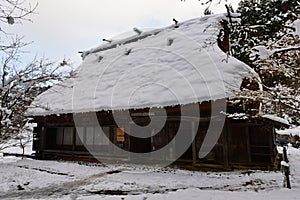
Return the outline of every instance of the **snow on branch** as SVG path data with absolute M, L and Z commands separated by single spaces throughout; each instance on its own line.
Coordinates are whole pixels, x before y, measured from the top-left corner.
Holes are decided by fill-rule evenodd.
M 300 50 L 300 46 L 293 47 L 292 45 L 292 47 L 288 47 L 280 49 L 278 49 L 272 52 L 274 53 L 272 54 L 283 53 L 290 51 L 293 51 Z

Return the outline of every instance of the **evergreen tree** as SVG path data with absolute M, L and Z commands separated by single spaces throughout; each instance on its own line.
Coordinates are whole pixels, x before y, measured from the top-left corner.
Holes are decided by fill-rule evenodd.
M 300 39 L 299 34 L 295 33 L 296 29 L 294 25 L 300 13 L 300 1 L 294 0 L 242 0 L 237 11 L 241 14 L 241 19 L 238 25 L 233 27 L 231 36 L 233 56 L 248 64 L 260 75 L 261 81 L 265 92 L 262 94 L 255 94 L 263 103 L 263 110 L 267 113 L 272 113 L 288 117 L 296 124 L 300 124 L 300 111 L 299 107 L 300 99 Z M 244 91 L 243 96 L 248 95 L 253 97 L 250 91 Z

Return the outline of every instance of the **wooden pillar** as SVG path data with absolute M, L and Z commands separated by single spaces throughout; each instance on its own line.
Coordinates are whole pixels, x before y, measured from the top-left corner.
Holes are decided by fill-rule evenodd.
M 274 127 L 270 127 L 271 131 L 271 134 L 269 134 L 270 142 L 269 140 L 270 152 L 270 160 L 272 166 L 275 161 L 274 157 L 275 157 L 276 148 L 275 143 L 275 129 Z
M 46 144 L 46 140 L 47 128 L 45 125 L 45 123 L 42 127 L 42 129 L 40 137 L 39 149 L 40 155 L 41 158 L 44 159 L 44 152 Z
M 193 140 L 192 145 L 192 152 L 193 164 L 196 164 L 197 160 L 196 144 L 196 139 L 197 133 L 195 129 L 195 123 L 193 120 L 191 124 L 192 128 L 191 126 L 192 130 L 191 128 L 192 132 L 192 136 Z
M 288 163 L 289 161 L 287 157 L 287 151 L 285 145 L 283 148 L 283 158 L 284 164 L 282 163 L 284 165 L 280 166 L 284 169 L 282 169 L 285 177 L 285 184 L 287 188 L 291 189 L 290 176 L 290 167 Z
M 225 125 L 222 131 L 223 141 L 223 155 L 224 163 L 224 167 L 227 168 L 229 167 L 229 146 L 228 141 L 229 143 L 228 136 L 228 121 L 226 118 Z
M 125 134 L 124 150 L 127 150 L 129 153 L 131 149 L 130 145 L 131 147 L 130 141 L 131 143 L 130 139 L 130 137 L 131 139 L 130 134 Z M 124 132 L 130 133 L 130 125 L 132 124 L 128 123 L 125 127 L 124 125 Z M 131 153 L 127 154 L 129 155 L 128 158 L 129 162 L 131 160 L 131 156 L 130 158 Z M 127 121 L 129 121 L 128 119 Z
M 227 145 L 227 152 L 226 159 L 227 165 L 228 167 L 232 159 L 232 150 L 231 146 L 232 128 L 231 121 L 230 119 L 226 119 L 226 133 L 227 141 L 226 139 L 227 143 L 226 141 Z
M 74 126 L 73 130 L 73 134 L 72 147 L 72 159 L 74 157 L 74 153 L 76 144 L 76 129 Z
M 252 162 L 251 155 L 251 148 L 250 137 L 250 133 L 249 128 L 250 130 L 250 125 L 251 124 L 247 123 L 246 128 L 246 135 L 247 149 L 248 159 L 248 163 L 251 163 Z

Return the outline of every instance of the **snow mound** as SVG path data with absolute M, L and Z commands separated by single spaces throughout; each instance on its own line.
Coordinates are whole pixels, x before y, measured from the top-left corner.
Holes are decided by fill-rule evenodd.
M 226 14 L 221 14 L 194 19 L 161 29 L 157 29 L 130 36 L 129 38 L 111 41 L 83 53 L 83 61 L 77 70 L 76 76 L 56 85 L 36 98 L 31 107 L 27 112 L 29 116 L 85 112 L 107 110 L 114 110 L 135 109 L 149 107 L 160 107 L 176 105 L 181 105 L 219 99 L 232 96 L 240 90 L 240 86 L 244 77 L 257 77 L 254 71 L 245 64 L 221 51 L 216 44 L 217 36 L 221 28 L 219 22 L 226 18 Z

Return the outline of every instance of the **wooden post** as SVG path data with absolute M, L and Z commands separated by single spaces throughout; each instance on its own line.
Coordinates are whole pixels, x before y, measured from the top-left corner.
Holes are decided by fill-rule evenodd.
M 197 159 L 196 144 L 196 139 L 197 133 L 195 133 L 196 129 L 195 131 L 195 123 L 193 120 L 191 124 L 192 128 L 192 136 L 193 140 L 192 145 L 192 152 L 193 164 L 196 164 Z
M 73 135 L 72 140 L 73 138 L 72 143 L 72 158 L 74 158 L 74 154 L 76 142 L 76 133 L 77 135 L 76 127 L 74 127 L 73 130 Z
M 290 189 L 291 189 L 291 185 L 289 176 L 290 174 L 290 170 L 289 166 L 285 166 L 284 169 L 284 173 L 286 180 L 286 187 Z
M 128 125 L 126 127 L 124 126 L 125 137 L 124 146 L 124 150 L 126 150 L 130 152 L 131 145 L 130 142 L 131 144 L 130 137 L 130 128 L 131 124 L 129 122 Z M 131 161 L 131 159 L 130 155 L 131 155 L 130 153 L 127 159 L 130 161 Z M 128 133 L 127 135 L 125 130 L 127 130 L 129 134 Z
M 44 123 L 43 123 L 40 137 L 39 148 L 40 157 L 43 159 L 44 159 L 44 152 L 46 144 L 46 138 L 47 130 L 46 119 Z
M 246 140 L 247 144 L 247 148 L 248 158 L 248 163 L 251 163 L 252 159 L 251 158 L 251 149 L 250 136 L 249 131 L 250 133 L 249 129 L 250 129 L 249 123 L 247 123 L 246 128 L 246 138 L 247 142 Z
M 230 119 L 226 119 L 227 135 L 227 148 L 228 146 L 227 151 L 227 163 L 228 167 L 230 162 L 231 162 L 232 158 L 232 149 L 231 145 L 232 129 L 231 121 Z
M 271 127 L 271 131 L 272 131 L 270 135 L 269 133 L 270 142 L 269 140 L 270 148 L 270 159 L 271 165 L 273 165 L 275 161 L 274 162 L 275 150 L 276 146 L 274 145 L 275 143 L 275 128 Z
M 288 163 L 289 161 L 287 157 L 287 151 L 285 145 L 283 148 L 283 160 Z
M 285 145 L 283 148 L 283 160 L 284 164 L 282 163 L 281 165 L 283 173 L 284 173 L 286 186 L 287 188 L 291 189 L 291 185 L 289 176 L 290 174 L 290 168 L 288 164 L 287 151 Z
M 222 131 L 223 143 L 223 155 L 224 163 L 224 167 L 227 168 L 229 167 L 229 161 L 228 163 L 229 158 L 228 147 L 229 146 L 228 141 L 229 143 L 228 136 L 228 120 L 226 120 L 225 123 L 225 125 Z

